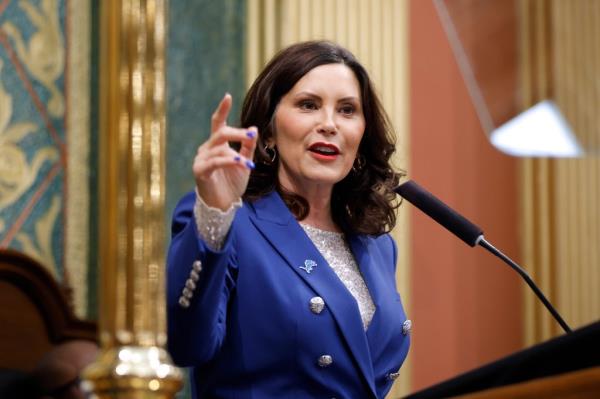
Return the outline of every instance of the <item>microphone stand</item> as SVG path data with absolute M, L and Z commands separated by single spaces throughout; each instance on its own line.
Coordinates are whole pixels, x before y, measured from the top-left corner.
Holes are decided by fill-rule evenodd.
M 477 238 L 476 243 L 484 248 L 505 262 L 520 275 L 534 292 L 548 310 L 567 334 L 573 331 L 571 329 L 556 310 L 551 304 L 526 272 L 517 264 L 487 241 L 485 239 L 482 234 Z
M 459 238 L 472 247 L 479 245 L 481 246 L 505 262 L 521 276 L 549 311 L 566 333 L 573 332 L 556 310 L 550 303 L 526 272 L 517 264 L 484 239 L 483 230 L 455 211 L 426 190 L 419 186 L 416 182 L 410 180 L 398 186 L 394 190 L 394 191 L 447 229 Z

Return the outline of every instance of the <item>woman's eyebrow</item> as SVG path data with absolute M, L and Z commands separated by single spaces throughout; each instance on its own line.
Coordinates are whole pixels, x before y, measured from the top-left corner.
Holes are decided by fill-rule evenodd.
M 337 100 L 339 101 L 337 102 L 351 101 L 360 102 L 360 101 L 359 97 L 353 96 L 348 96 Z
M 321 96 L 313 92 L 307 91 L 302 91 L 295 94 L 293 98 L 304 97 L 309 97 L 317 99 L 321 99 Z M 360 101 L 359 97 L 350 95 L 352 96 L 348 96 L 337 99 L 336 102 L 344 102 L 349 101 L 360 102 Z
M 307 91 L 302 91 L 300 92 L 295 94 L 294 96 L 295 98 L 299 97 L 306 96 L 314 98 L 321 98 L 319 95 L 313 92 Z

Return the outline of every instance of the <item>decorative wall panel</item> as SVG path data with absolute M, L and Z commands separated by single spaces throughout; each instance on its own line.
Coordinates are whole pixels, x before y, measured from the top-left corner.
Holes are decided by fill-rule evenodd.
M 89 136 L 89 2 L 60 0 L 2 0 L 0 4 L 0 247 L 10 247 L 23 252 L 38 260 L 60 281 L 73 289 L 73 300 L 76 312 L 80 317 L 87 314 L 87 295 L 89 195 L 88 169 Z

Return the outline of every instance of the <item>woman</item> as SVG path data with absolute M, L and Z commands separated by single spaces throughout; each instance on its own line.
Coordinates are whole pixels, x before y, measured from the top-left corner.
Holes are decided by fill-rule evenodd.
M 394 148 L 387 120 L 365 70 L 348 51 L 332 43 L 319 41 L 296 44 L 278 53 L 254 82 L 242 107 L 242 129 L 225 124 L 233 100 L 226 94 L 212 117 L 211 137 L 198 148 L 193 167 L 196 189 L 181 200 L 175 211 L 172 228 L 173 237 L 168 256 L 168 347 L 177 365 L 193 367 L 194 396 L 198 398 L 383 398 L 389 390 L 408 351 L 410 322 L 406 318 L 395 285 L 396 246 L 387 232 L 394 226 L 396 204 L 392 190 L 399 180 L 388 163 Z M 236 151 L 227 142 L 237 143 Z

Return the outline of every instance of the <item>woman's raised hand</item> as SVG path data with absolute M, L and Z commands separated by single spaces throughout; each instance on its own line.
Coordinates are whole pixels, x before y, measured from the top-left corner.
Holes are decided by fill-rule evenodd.
M 199 147 L 193 163 L 193 171 L 198 193 L 207 205 L 226 211 L 233 203 L 240 199 L 246 188 L 248 183 L 250 172 L 254 167 L 252 160 L 256 144 L 258 132 L 256 127 L 244 128 L 235 128 L 227 125 L 226 120 L 232 106 L 232 98 L 230 94 L 225 94 L 211 118 L 211 134 L 208 140 Z M 239 142 L 241 146 L 239 152 L 230 147 L 228 142 Z

